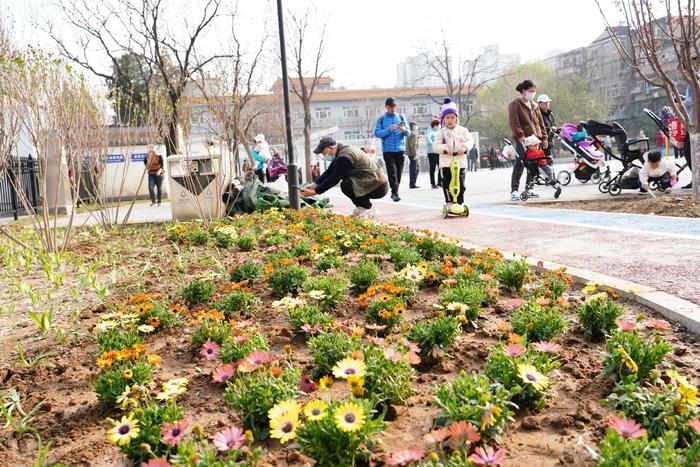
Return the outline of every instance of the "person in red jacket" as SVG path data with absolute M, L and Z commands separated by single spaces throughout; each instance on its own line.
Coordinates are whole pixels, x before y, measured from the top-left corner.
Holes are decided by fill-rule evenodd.
M 552 170 L 550 166 L 550 159 L 540 147 L 541 140 L 536 136 L 533 135 L 526 138 L 523 143 L 527 149 L 525 152 L 525 159 L 530 160 L 536 160 L 540 175 L 546 180 L 547 184 L 553 186 L 555 189 L 555 198 L 558 198 L 561 193 L 561 184 L 554 178 Z

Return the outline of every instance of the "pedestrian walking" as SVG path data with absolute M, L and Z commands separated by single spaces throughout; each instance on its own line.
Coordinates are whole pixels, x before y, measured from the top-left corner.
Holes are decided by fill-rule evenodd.
M 547 94 L 541 94 L 537 100 L 538 106 L 546 132 L 547 132 L 549 144 L 544 152 L 547 157 L 552 157 L 552 145 L 554 133 L 557 129 L 555 122 L 554 115 L 551 109 L 551 103 L 552 101 Z
M 488 149 L 486 151 L 489 161 L 491 171 L 492 170 L 496 169 L 494 168 L 499 168 L 500 166 L 498 159 L 497 159 L 495 150 L 491 144 Z
M 382 142 L 382 147 L 383 157 L 386 167 L 388 180 L 391 191 L 391 199 L 396 202 L 400 201 L 399 190 L 404 162 L 404 155 L 406 139 L 410 134 L 410 129 L 406 121 L 405 117 L 397 112 L 398 106 L 396 100 L 392 97 L 388 97 L 385 102 L 385 106 L 386 112 L 376 120 L 374 133 L 375 137 L 380 138 Z
M 154 149 L 150 147 L 144 160 L 144 164 L 148 175 L 148 189 L 152 207 L 156 202 L 159 207 L 161 205 L 162 191 L 162 187 L 164 176 L 164 165 L 162 155 L 157 154 Z
M 429 174 L 431 186 L 432 189 L 437 189 L 439 184 L 441 186 L 441 173 L 438 167 L 439 159 L 439 155 L 433 151 L 433 146 L 437 131 L 440 125 L 440 119 L 434 118 L 431 122 L 430 126 L 425 133 L 425 137 L 429 167 Z M 435 173 L 437 170 L 437 184 L 435 178 Z
M 608 161 L 612 159 L 611 155 L 612 153 L 612 144 L 613 140 L 611 136 L 610 135 L 606 135 L 603 140 L 603 144 L 605 149 L 605 161 Z
M 478 149 L 475 144 L 469 151 L 468 156 L 468 171 L 477 171 L 477 162 L 479 157 L 479 153 Z
M 692 166 L 691 147 L 689 134 L 686 128 L 685 137 L 683 141 L 678 141 L 677 145 L 681 151 L 692 174 Z M 693 99 L 694 99 L 692 87 L 688 85 L 683 103 L 684 106 L 688 114 L 689 121 L 693 121 L 693 114 L 692 110 L 693 106 Z M 700 75 L 700 58 L 696 55 L 691 57 L 693 68 L 696 74 Z M 683 189 L 692 189 L 692 178 L 691 182 L 681 188 Z
M 268 142 L 267 144 L 264 134 L 258 134 L 253 139 L 256 145 L 251 150 L 254 159 L 257 163 L 256 170 L 256 174 L 261 183 L 265 183 L 266 181 L 267 165 L 271 158 L 271 154 Z
M 517 155 L 513 169 L 511 180 L 511 200 L 515 201 L 519 200 L 519 186 L 524 168 L 523 160 L 526 149 L 523 143 L 526 137 L 536 135 L 541 142 L 543 150 L 548 147 L 548 138 L 541 115 L 534 101 L 537 89 L 535 83 L 531 80 L 527 79 L 517 85 L 515 89 L 520 94 L 510 104 L 508 110 L 510 128 Z M 527 170 L 527 183 L 532 178 Z M 534 193 L 530 193 L 530 197 L 539 197 Z
M 409 160 L 409 188 L 413 189 L 420 188 L 416 183 L 420 167 L 418 157 L 418 136 L 416 132 L 418 127 L 416 122 L 410 122 L 409 126 L 410 128 L 410 134 L 407 139 L 406 144 L 406 155 Z

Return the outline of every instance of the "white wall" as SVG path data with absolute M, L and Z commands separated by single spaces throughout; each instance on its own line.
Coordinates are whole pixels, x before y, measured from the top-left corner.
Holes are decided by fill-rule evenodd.
M 99 185 L 106 199 L 130 199 L 135 195 L 140 198 L 148 198 L 148 176 L 144 175 L 145 171 L 144 159 L 148 150 L 147 145 L 125 147 L 121 146 L 108 148 L 104 173 Z M 161 145 L 154 148 L 157 153 L 163 156 L 165 163 L 166 153 L 165 147 Z M 163 183 L 163 197 L 168 197 L 168 185 Z M 164 170 L 167 170 L 167 164 L 164 164 Z

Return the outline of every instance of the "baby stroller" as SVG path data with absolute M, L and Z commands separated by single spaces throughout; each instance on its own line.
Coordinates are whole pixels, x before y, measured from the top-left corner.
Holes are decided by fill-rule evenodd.
M 636 162 L 641 160 L 641 155 L 648 151 L 649 144 L 647 138 L 641 138 L 629 139 L 625 130 L 619 123 L 615 122 L 608 124 L 602 123 L 592 120 L 588 120 L 584 125 L 588 133 L 594 137 L 607 135 L 614 138 L 620 151 L 620 155 L 615 155 L 601 144 L 597 145 L 598 149 L 606 152 L 610 157 L 620 161 L 624 167 L 612 177 L 609 166 L 598 186 L 600 193 L 608 193 L 613 196 L 619 195 L 623 189 L 638 189 L 638 178 L 635 185 L 632 173 L 627 173 L 635 167 L 638 171 L 641 167 Z
M 675 118 L 675 115 L 673 111 L 669 106 L 665 106 L 658 115 L 648 109 L 644 109 L 645 114 L 650 117 L 666 137 L 671 144 L 672 147 L 679 151 L 682 151 L 677 146 L 677 141 L 669 127 L 669 119 Z M 687 165 L 687 161 L 680 165 L 676 163 L 677 173 L 679 173 L 686 169 Z
M 561 193 L 561 189 L 554 175 L 554 170 L 551 170 L 552 178 L 549 178 L 545 172 L 541 170 L 538 163 L 542 160 L 548 160 L 548 157 L 529 159 L 519 155 L 514 146 L 508 139 L 503 139 L 504 147 L 503 152 L 508 153 L 515 154 L 515 157 L 521 157 L 525 168 L 527 172 L 527 180 L 524 191 L 520 192 L 520 199 L 525 202 L 530 198 L 530 194 L 535 185 L 544 185 L 553 186 L 555 189 L 554 199 L 558 199 Z
M 572 136 L 577 130 L 576 125 L 568 123 L 563 125 L 555 136 L 559 139 L 563 147 L 574 155 L 573 164 L 573 175 L 582 183 L 590 182 L 598 184 L 602 177 L 601 169 L 606 169 L 605 158 L 605 154 L 597 148 L 596 143 L 588 138 L 582 141 L 575 142 Z M 565 186 L 569 184 L 571 180 L 571 173 L 567 170 L 561 170 L 557 175 L 557 179 L 561 184 Z

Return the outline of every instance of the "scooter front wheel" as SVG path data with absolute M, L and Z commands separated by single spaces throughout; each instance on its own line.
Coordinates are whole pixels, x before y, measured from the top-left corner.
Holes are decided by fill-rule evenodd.
M 441 212 L 442 216 L 444 219 L 448 218 L 448 210 L 444 207 L 443 207 Z

